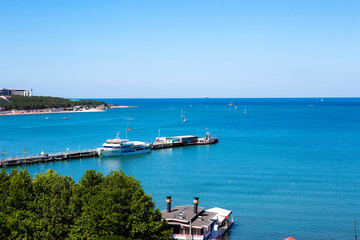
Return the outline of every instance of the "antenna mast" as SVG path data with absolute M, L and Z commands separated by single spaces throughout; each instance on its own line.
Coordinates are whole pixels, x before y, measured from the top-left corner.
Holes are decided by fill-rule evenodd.
M 25 170 L 26 168 L 26 146 L 24 146 L 24 150 L 25 160 Z
M 3 158 L 3 168 L 5 168 L 5 148 L 3 145 L 3 154 L 2 152 Z

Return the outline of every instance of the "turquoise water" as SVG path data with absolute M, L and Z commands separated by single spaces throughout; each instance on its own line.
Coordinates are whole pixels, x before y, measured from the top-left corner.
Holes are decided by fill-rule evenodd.
M 360 99 L 267 99 L 105 99 L 109 103 L 140 106 L 138 108 L 112 109 L 98 113 L 79 113 L 15 116 L 0 116 L 1 135 L 0 146 L 5 146 L 6 157 L 23 155 L 25 145 L 29 155 L 38 154 L 42 151 L 52 153 L 82 149 L 93 149 L 101 146 L 106 139 L 115 137 L 118 130 L 123 137 L 127 124 L 126 117 L 134 118 L 130 123 L 132 130 L 128 137 L 133 140 L 154 141 L 160 128 L 162 136 L 171 136 L 192 134 L 201 136 L 205 135 L 205 127 L 213 135 L 219 138 L 219 144 L 207 146 L 191 146 L 180 148 L 158 150 L 146 155 L 102 159 L 94 158 L 28 165 L 28 169 L 33 175 L 51 168 L 78 181 L 87 168 L 105 172 L 120 169 L 140 180 L 147 193 L 152 195 L 157 207 L 162 210 L 166 208 L 165 196 L 172 195 L 174 205 L 192 204 L 193 196 L 201 197 L 199 205 L 208 208 L 216 206 L 232 210 L 234 215 L 235 225 L 228 233 L 226 239 L 283 239 L 289 236 L 299 239 L 354 239 L 354 218 L 360 219 Z M 188 121 L 184 123 L 180 117 L 182 108 Z M 243 114 L 246 106 L 247 113 Z

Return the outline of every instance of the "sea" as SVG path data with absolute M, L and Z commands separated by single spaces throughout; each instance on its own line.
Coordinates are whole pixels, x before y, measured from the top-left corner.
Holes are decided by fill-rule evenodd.
M 107 109 L 103 112 L 49 114 L 41 115 L 0 116 L 0 147 L 5 147 L 5 158 L 23 156 L 26 147 L 27 156 L 46 153 L 66 152 L 99 148 L 107 139 L 115 138 L 119 131 L 119 137 L 148 142 L 153 142 L 157 136 L 169 136 L 190 135 L 205 136 L 207 130 L 214 137 L 219 138 L 219 142 L 213 145 L 180 147 L 171 149 L 156 150 L 149 154 L 109 158 L 87 158 L 28 165 L 27 170 L 34 176 L 51 168 L 63 175 L 79 181 L 87 169 L 94 169 L 105 174 L 112 170 L 123 170 L 140 181 L 147 194 L 151 194 L 157 208 L 166 210 L 166 196 L 172 196 L 172 205 L 192 205 L 193 197 L 199 197 L 199 206 L 207 208 L 218 207 L 231 210 L 235 224 L 222 239 L 235 240 L 267 239 L 281 240 L 291 236 L 297 240 L 306 239 L 355 239 L 354 219 L 360 222 L 360 98 L 314 98 L 230 99 L 198 98 L 194 99 L 97 99 L 108 103 L 136 107 Z M 15 168 L 23 170 L 24 166 L 6 167 L 8 172 Z M 183 122 L 182 111 L 187 121 Z M 125 131 L 129 124 L 131 131 Z

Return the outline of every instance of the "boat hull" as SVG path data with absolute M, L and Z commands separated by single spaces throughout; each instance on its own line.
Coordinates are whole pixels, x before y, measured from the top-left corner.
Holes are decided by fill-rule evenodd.
M 116 157 L 132 155 L 144 154 L 149 153 L 151 152 L 151 148 L 149 147 L 145 148 L 139 149 L 115 149 L 107 150 L 101 149 L 99 155 L 102 157 Z
M 212 138 L 211 140 L 207 141 L 199 141 L 198 140 L 197 145 L 206 145 L 218 143 L 218 139 L 216 138 Z

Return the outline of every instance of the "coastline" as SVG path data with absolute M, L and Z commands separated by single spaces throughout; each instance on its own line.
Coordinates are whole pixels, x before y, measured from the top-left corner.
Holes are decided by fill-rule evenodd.
M 24 110 L 14 111 L 0 112 L 0 116 L 4 116 L 23 115 L 30 115 L 47 114 L 66 113 L 73 113 L 92 112 L 104 112 L 104 109 L 98 109 L 94 108 L 96 109 L 81 110 L 77 111 L 63 110 L 53 110 L 49 109 L 43 110 Z
M 93 109 L 81 110 L 74 111 L 72 110 L 67 110 L 51 109 L 31 110 L 24 110 L 8 111 L 4 111 L 0 112 L 0 116 L 5 116 L 24 115 L 28 115 L 43 114 L 47 114 L 66 113 L 74 113 L 93 112 L 103 112 L 106 110 L 103 108 L 91 108 Z M 108 108 L 136 108 L 140 106 L 127 106 L 113 105 Z

